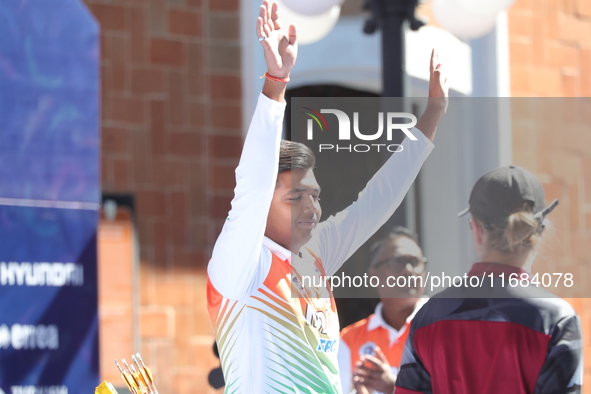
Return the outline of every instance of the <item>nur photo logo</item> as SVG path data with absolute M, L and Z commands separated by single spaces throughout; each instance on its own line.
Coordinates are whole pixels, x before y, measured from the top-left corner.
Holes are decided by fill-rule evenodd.
M 334 136 L 338 142 L 349 142 L 353 138 L 363 141 L 371 141 L 375 143 L 347 144 L 336 143 L 321 143 L 317 145 L 319 152 L 330 150 L 337 152 L 345 151 L 363 153 L 373 151 L 379 152 L 383 150 L 394 153 L 403 151 L 402 145 L 395 143 L 376 143 L 378 141 L 383 139 L 384 131 L 386 141 L 391 142 L 396 134 L 401 131 L 406 137 L 413 141 L 417 140 L 410 129 L 416 125 L 417 119 L 414 114 L 403 112 L 379 112 L 375 114 L 363 113 L 362 117 L 377 116 L 377 132 L 375 127 L 371 130 L 361 122 L 360 112 L 353 112 L 353 121 L 345 111 L 337 109 L 322 109 L 318 111 L 308 107 L 302 107 L 307 118 L 306 137 L 308 141 L 313 141 L 316 132 L 328 132 L 335 129 L 329 127 L 329 123 L 323 114 L 334 115 L 329 118 L 333 123 L 336 119 L 338 125 L 337 132 Z

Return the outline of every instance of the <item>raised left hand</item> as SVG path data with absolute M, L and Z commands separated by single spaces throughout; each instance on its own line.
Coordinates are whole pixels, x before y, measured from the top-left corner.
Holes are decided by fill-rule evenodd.
M 440 61 L 438 52 L 434 48 L 431 55 L 430 66 L 429 95 L 428 107 L 429 106 L 442 110 L 445 113 L 447 109 L 448 98 L 449 94 L 449 84 L 447 75 L 444 66 Z

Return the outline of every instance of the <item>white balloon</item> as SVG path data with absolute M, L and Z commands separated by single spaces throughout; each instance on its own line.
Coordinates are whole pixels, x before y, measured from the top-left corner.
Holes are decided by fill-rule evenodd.
M 495 25 L 497 13 L 487 16 L 469 10 L 461 6 L 457 0 L 432 0 L 432 6 L 433 14 L 439 25 L 446 30 L 458 37 L 464 39 L 473 39 L 483 36 L 492 30 Z
M 296 25 L 298 44 L 303 45 L 310 44 L 319 40 L 326 36 L 335 26 L 340 16 L 340 5 L 334 5 L 326 12 L 322 14 L 313 16 L 305 16 L 297 13 L 289 9 L 285 4 L 285 0 L 277 0 L 278 6 L 279 20 L 285 30 L 291 24 Z
M 293 11 L 302 15 L 310 16 L 314 16 L 324 14 L 328 12 L 333 7 L 336 5 L 341 5 L 344 0 L 283 0 L 283 3 Z
M 458 4 L 468 11 L 475 14 L 481 15 L 484 17 L 494 17 L 498 13 L 509 7 L 513 4 L 515 0 L 455 0 Z

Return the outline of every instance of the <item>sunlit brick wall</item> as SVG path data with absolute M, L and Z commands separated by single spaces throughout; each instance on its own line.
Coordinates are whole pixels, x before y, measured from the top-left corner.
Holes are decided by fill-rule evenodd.
M 86 0 L 87 5 L 101 24 L 102 132 L 102 179 L 104 192 L 132 194 L 135 198 L 140 253 L 139 287 L 140 291 L 139 321 L 140 349 L 146 361 L 152 365 L 162 393 L 213 393 L 207 383 L 207 373 L 220 364 L 211 351 L 213 337 L 206 310 L 205 291 L 205 269 L 215 237 L 227 213 L 234 183 L 234 173 L 241 145 L 241 93 L 238 0 Z
M 234 174 L 242 141 L 239 28 L 239 0 L 85 0 L 102 26 L 102 179 L 104 192 L 128 193 L 135 196 L 140 249 L 140 350 L 148 363 L 152 364 L 162 392 L 178 393 L 210 393 L 205 377 L 218 362 L 211 353 L 212 335 L 205 304 L 205 268 L 214 240 L 227 213 L 234 183 Z M 511 88 L 513 96 L 591 96 L 591 3 L 587 0 L 518 0 L 509 12 Z M 543 179 L 549 195 L 564 196 L 560 208 L 569 215 L 560 229 L 568 246 L 559 252 L 579 265 L 589 264 L 591 236 L 591 149 L 573 149 L 566 146 L 559 153 L 560 157 L 552 162 L 541 160 L 554 148 L 546 142 L 556 137 L 550 130 L 526 137 L 514 129 L 514 161 L 529 168 Z M 571 300 L 582 317 L 585 333 L 591 332 L 591 305 L 588 300 Z M 562 137 L 583 142 L 574 131 L 565 129 Z M 591 381 L 591 359 L 587 364 L 587 382 Z M 586 354 L 591 355 L 588 336 Z
M 513 159 L 515 163 L 527 167 L 543 180 L 548 200 L 559 197 L 560 203 L 552 217 L 555 228 L 548 238 L 543 252 L 539 259 L 541 264 L 549 265 L 559 260 L 562 267 L 570 267 L 577 281 L 587 281 L 587 288 L 591 288 L 591 169 L 591 116 L 585 111 L 567 117 L 560 125 L 552 115 L 552 109 L 547 109 L 545 118 L 537 124 L 525 121 L 520 110 L 513 120 Z M 591 91 L 591 2 L 587 0 L 517 0 L 508 13 L 510 54 L 511 90 L 513 97 L 590 97 Z M 585 393 L 591 393 L 591 298 L 569 299 L 581 317 L 583 326 L 585 362 Z M 591 108 L 591 98 L 585 98 L 585 108 Z M 570 108 L 576 107 L 572 101 L 563 103 Z
M 508 13 L 511 66 L 511 90 L 513 96 L 557 96 L 562 97 L 591 96 L 591 76 L 588 71 L 591 66 L 591 2 L 587 0 L 517 0 Z

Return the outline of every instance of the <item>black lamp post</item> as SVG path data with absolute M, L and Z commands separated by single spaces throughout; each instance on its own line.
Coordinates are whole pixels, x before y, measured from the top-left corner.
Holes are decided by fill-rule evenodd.
M 365 34 L 374 34 L 378 28 L 382 31 L 382 69 L 383 97 L 405 97 L 404 85 L 405 73 L 405 43 L 404 24 L 408 20 L 411 30 L 416 31 L 426 24 L 415 16 L 415 11 L 420 0 L 364 0 L 364 9 L 370 11 L 370 16 L 363 29 Z M 408 226 L 405 206 L 406 198 L 387 222 L 388 226 L 401 225 Z
M 383 91 L 382 95 L 385 97 L 404 97 L 405 55 L 404 25 L 405 21 L 409 21 L 410 27 L 414 32 L 426 24 L 415 16 L 415 10 L 420 0 L 365 0 L 364 9 L 370 11 L 371 15 L 366 22 L 363 30 L 367 34 L 373 34 L 377 29 L 381 29 L 382 33 L 382 63 Z

